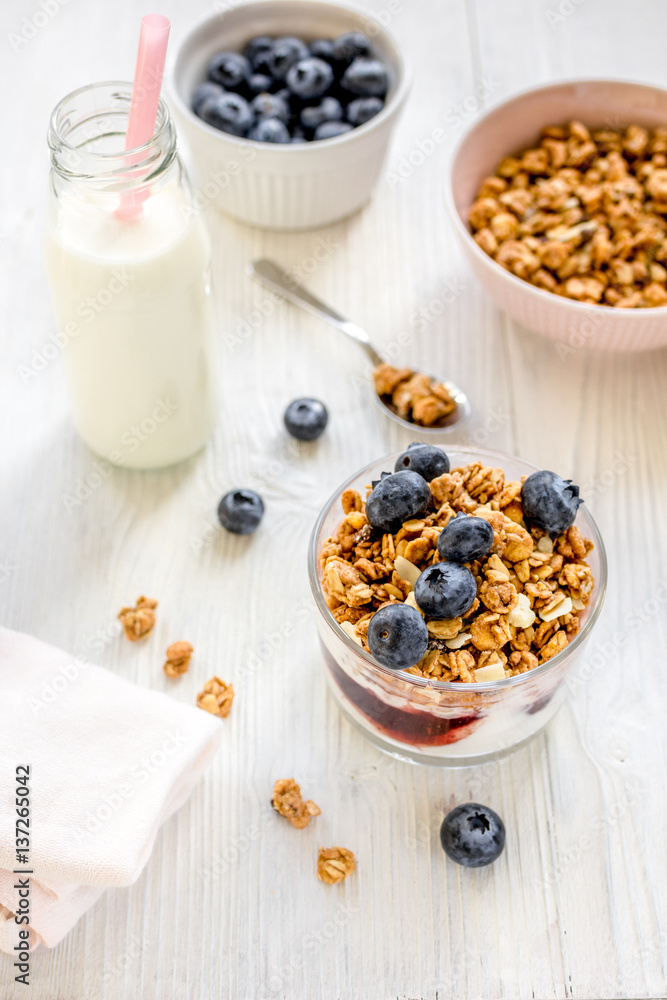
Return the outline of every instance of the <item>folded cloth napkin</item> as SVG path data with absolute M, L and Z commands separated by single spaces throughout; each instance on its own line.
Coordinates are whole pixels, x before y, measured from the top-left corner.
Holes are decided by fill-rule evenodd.
M 29 877 L 30 923 L 30 944 L 56 945 L 107 887 L 131 885 L 138 877 L 150 855 L 159 826 L 186 801 L 219 745 L 222 727 L 214 716 L 157 692 L 138 687 L 97 666 L 20 633 L 0 628 L 0 949 L 12 952 L 20 930 L 13 918 L 21 904 L 16 882 Z M 30 814 L 28 864 L 17 863 L 16 768 L 29 765 Z M 32 870 L 29 876 L 14 873 L 23 867 Z

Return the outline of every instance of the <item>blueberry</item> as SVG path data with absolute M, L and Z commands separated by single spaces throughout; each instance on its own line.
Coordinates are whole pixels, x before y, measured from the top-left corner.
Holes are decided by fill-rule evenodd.
M 248 83 L 248 91 L 251 97 L 254 97 L 262 93 L 268 92 L 273 84 L 273 80 L 270 76 L 263 74 L 255 73 L 250 76 Z
M 264 93 L 258 95 L 252 100 L 251 105 L 252 110 L 258 119 L 267 118 L 276 118 L 287 124 L 290 117 L 290 111 L 286 102 L 276 94 Z
M 334 62 L 333 47 L 332 41 L 325 39 L 318 39 L 309 44 L 309 49 L 311 55 L 319 59 L 329 62 L 330 64 Z
M 494 540 L 494 533 L 491 524 L 482 518 L 460 513 L 447 524 L 440 534 L 437 541 L 437 548 L 442 558 L 455 563 L 467 563 L 484 556 L 489 552 Z
M 374 614 L 370 621 L 367 634 L 368 642 L 371 653 L 381 665 L 394 670 L 406 669 L 416 664 L 426 653 L 429 639 L 426 625 L 421 615 L 411 606 L 400 603 L 384 606 Z
M 253 68 L 255 68 L 255 61 L 261 53 L 268 53 L 271 49 L 273 45 L 273 39 L 268 36 L 255 36 L 247 42 L 243 50 L 243 54 Z
M 342 79 L 342 87 L 353 94 L 364 97 L 374 96 L 385 97 L 389 83 L 387 71 L 383 64 L 377 60 L 364 58 L 356 58 L 345 72 Z
M 348 65 L 356 58 L 369 56 L 371 52 L 371 46 L 369 40 L 363 33 L 356 31 L 351 31 L 341 35 L 335 39 L 332 45 L 333 56 L 338 62 Z
M 533 525 L 540 528 L 553 537 L 560 535 L 572 525 L 576 517 L 578 508 L 583 501 L 579 496 L 579 487 L 563 479 L 553 472 L 544 470 L 533 473 L 522 485 L 521 498 L 525 517 Z
M 256 530 L 262 518 L 264 511 L 264 504 L 261 497 L 253 491 L 244 489 L 234 489 L 225 494 L 221 499 L 218 509 L 218 515 L 221 525 L 230 532 L 243 535 L 250 534 Z
M 209 98 L 200 106 L 199 116 L 210 125 L 222 131 L 238 136 L 243 136 L 254 123 L 254 115 L 249 104 L 242 96 L 232 93 L 224 93 L 217 97 Z
M 440 448 L 415 441 L 409 446 L 408 450 L 401 454 L 395 463 L 395 471 L 407 469 L 418 473 L 428 482 L 450 470 L 450 463 L 448 457 Z
M 323 403 L 318 400 L 310 398 L 301 398 L 293 401 L 287 408 L 284 415 L 284 423 L 289 433 L 295 438 L 305 441 L 312 441 L 320 437 L 326 427 L 328 419 L 328 412 Z
M 294 144 L 297 143 L 306 143 L 308 140 L 305 134 L 299 129 L 295 129 L 292 133 L 290 142 Z
M 364 98 L 358 98 L 353 101 L 347 106 L 346 113 L 347 120 L 355 127 L 362 125 L 378 114 L 384 106 L 383 100 L 378 97 L 368 97 Z
M 303 127 L 308 130 L 313 131 L 320 125 L 328 121 L 340 121 L 343 117 L 343 108 L 339 101 L 332 97 L 324 97 L 320 104 L 304 107 L 300 115 L 300 120 Z
M 333 121 L 326 121 L 317 127 L 313 138 L 316 140 L 321 140 L 333 138 L 346 133 L 352 130 L 352 126 L 345 122 Z
M 375 489 L 378 484 L 385 479 L 393 474 L 389 472 L 383 471 L 380 475 L 380 479 L 376 480 L 372 480 L 372 489 Z
M 307 59 L 310 55 L 307 47 L 300 39 L 290 36 L 283 36 L 275 41 L 267 59 L 267 64 L 271 75 L 278 80 L 284 80 L 291 66 L 298 61 Z
M 208 98 L 221 96 L 224 91 L 222 87 L 218 84 L 208 81 L 199 85 L 196 89 L 191 100 L 191 107 L 194 113 L 198 114 L 202 105 Z
M 464 615 L 470 608 L 476 598 L 477 590 L 475 578 L 469 569 L 456 563 L 439 562 L 430 566 L 419 575 L 414 586 L 414 596 L 419 607 L 426 615 L 440 619 L 449 619 Z
M 431 500 L 431 494 L 428 485 L 422 477 L 416 473 L 407 470 L 384 476 L 368 497 L 366 503 L 366 514 L 370 523 L 374 528 L 393 533 L 399 529 L 404 521 L 422 516 L 428 510 Z
M 287 85 L 292 93 L 304 100 L 311 100 L 321 98 L 333 83 L 334 75 L 331 66 L 323 60 L 314 57 L 310 57 L 294 63 L 289 69 L 286 78 Z
M 263 47 L 258 49 L 250 61 L 252 72 L 256 74 L 261 74 L 267 76 L 273 80 L 272 62 L 273 48 L 273 42 L 271 45 L 265 48 Z
M 440 831 L 441 844 L 446 854 L 457 864 L 467 867 L 483 867 L 495 861 L 503 851 L 505 843 L 505 828 L 503 822 L 496 812 L 486 806 L 475 803 L 465 803 L 454 808 L 443 820 Z
M 284 122 L 277 118 L 266 117 L 259 120 L 256 125 L 251 128 L 247 134 L 248 138 L 255 141 L 274 143 L 290 143 L 291 139 L 290 134 Z
M 223 51 L 213 56 L 208 65 L 208 75 L 210 80 L 229 90 L 234 91 L 245 86 L 251 74 L 251 67 L 249 61 L 241 54 L 229 51 Z

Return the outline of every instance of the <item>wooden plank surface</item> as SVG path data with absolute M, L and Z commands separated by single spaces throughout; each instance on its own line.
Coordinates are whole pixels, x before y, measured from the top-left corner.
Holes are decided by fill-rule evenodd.
M 222 331 L 231 334 L 268 295 L 245 277 L 245 263 L 260 254 L 305 268 L 319 240 L 330 250 L 307 280 L 314 291 L 368 328 L 385 347 L 405 330 L 413 336 L 402 357 L 450 376 L 470 391 L 477 418 L 462 438 L 512 452 L 579 481 L 607 542 L 611 570 L 608 600 L 570 699 L 547 733 L 506 761 L 460 772 L 412 767 L 376 752 L 343 720 L 325 692 L 305 569 L 307 529 L 326 497 L 349 472 L 410 440 L 382 420 L 357 380 L 364 359 L 316 321 L 281 303 L 222 353 L 223 406 L 216 435 L 204 453 L 174 469 L 147 474 L 118 470 L 72 511 L 62 502 L 93 469 L 93 458 L 72 432 L 60 359 L 25 385 L 18 372 L 53 329 L 39 246 L 48 162 L 44 137 L 49 111 L 66 91 L 96 79 L 131 76 L 140 1 L 69 0 L 23 45 L 11 41 L 40 7 L 29 0 L 3 5 L 0 60 L 6 141 L 0 168 L 0 439 L 2 446 L 0 593 L 3 623 L 91 658 L 129 679 L 188 700 L 213 672 L 233 681 L 238 692 L 221 753 L 186 807 L 166 824 L 143 876 L 131 889 L 110 891 L 59 947 L 34 954 L 30 996 L 52 1000 L 137 998 L 338 1000 L 664 997 L 667 993 L 665 797 L 665 611 L 667 352 L 631 357 L 567 355 L 515 326 L 491 306 L 461 260 L 442 203 L 442 174 L 454 142 L 480 106 L 535 83 L 576 76 L 617 76 L 667 84 L 664 48 L 667 8 L 656 0 L 503 0 L 404 0 L 391 25 L 415 63 L 416 82 L 375 199 L 360 215 L 323 231 L 292 234 L 264 234 L 209 212 Z M 444 807 L 472 797 L 496 807 L 507 823 L 507 851 L 489 871 L 463 871 L 446 862 L 436 834 Z M 268 504 L 263 531 L 250 541 L 229 537 L 215 529 L 215 504 L 223 491 L 240 483 L 259 489 Z M 330 429 L 316 447 L 294 446 L 280 429 L 283 406 L 301 393 L 322 397 L 331 409 Z M 268 804 L 273 779 L 294 774 L 322 808 L 322 817 L 300 834 L 275 819 Z M 156 635 L 137 650 L 108 631 L 120 606 L 144 592 L 160 598 Z M 314 858 L 321 843 L 347 845 L 358 855 L 358 873 L 333 891 L 314 879 Z M 177 637 L 193 641 L 197 655 L 190 673 L 171 688 L 160 671 L 160 651 Z M 175 43 L 192 18 L 211 9 L 200 0 L 163 0 Z M 411 151 L 444 121 L 446 140 L 398 183 L 392 178 Z M 9 1000 L 29 993 L 13 984 L 10 960 L 0 955 L 0 997 Z M 365 10 L 381 10 L 381 0 L 363 0 Z

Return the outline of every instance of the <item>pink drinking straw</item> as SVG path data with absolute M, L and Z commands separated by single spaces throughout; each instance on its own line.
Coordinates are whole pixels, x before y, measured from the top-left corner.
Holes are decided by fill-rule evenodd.
M 170 20 L 161 14 L 147 14 L 142 17 L 139 44 L 126 135 L 125 150 L 132 150 L 147 143 L 154 134 L 170 27 Z M 127 219 L 136 218 L 141 212 L 142 203 L 149 195 L 148 189 L 122 193 L 117 215 Z M 134 162 L 130 156 L 129 163 Z

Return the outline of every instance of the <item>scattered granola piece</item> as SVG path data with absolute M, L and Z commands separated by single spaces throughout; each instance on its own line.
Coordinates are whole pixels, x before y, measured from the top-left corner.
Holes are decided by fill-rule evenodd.
M 166 653 L 166 661 L 163 667 L 165 673 L 168 677 L 175 678 L 187 672 L 194 649 L 192 645 L 186 641 L 177 641 L 168 647 Z
M 321 814 L 320 808 L 311 800 L 303 801 L 300 788 L 294 779 L 280 779 L 275 782 L 271 802 L 272 807 L 281 815 L 288 819 L 296 829 L 302 829 L 307 826 L 312 818 Z
M 335 884 L 347 878 L 355 869 L 355 860 L 353 852 L 345 848 L 338 847 L 320 848 L 317 864 L 317 875 L 320 880 L 328 884 Z
M 216 676 L 206 682 L 202 691 L 197 694 L 196 703 L 198 707 L 221 718 L 226 718 L 230 712 L 234 698 L 234 689 L 232 684 L 228 684 Z
M 142 596 L 137 601 L 135 607 L 123 607 L 119 613 L 118 618 L 122 624 L 127 638 L 131 641 L 135 641 L 148 635 L 152 630 L 156 621 L 155 609 L 159 601 Z

